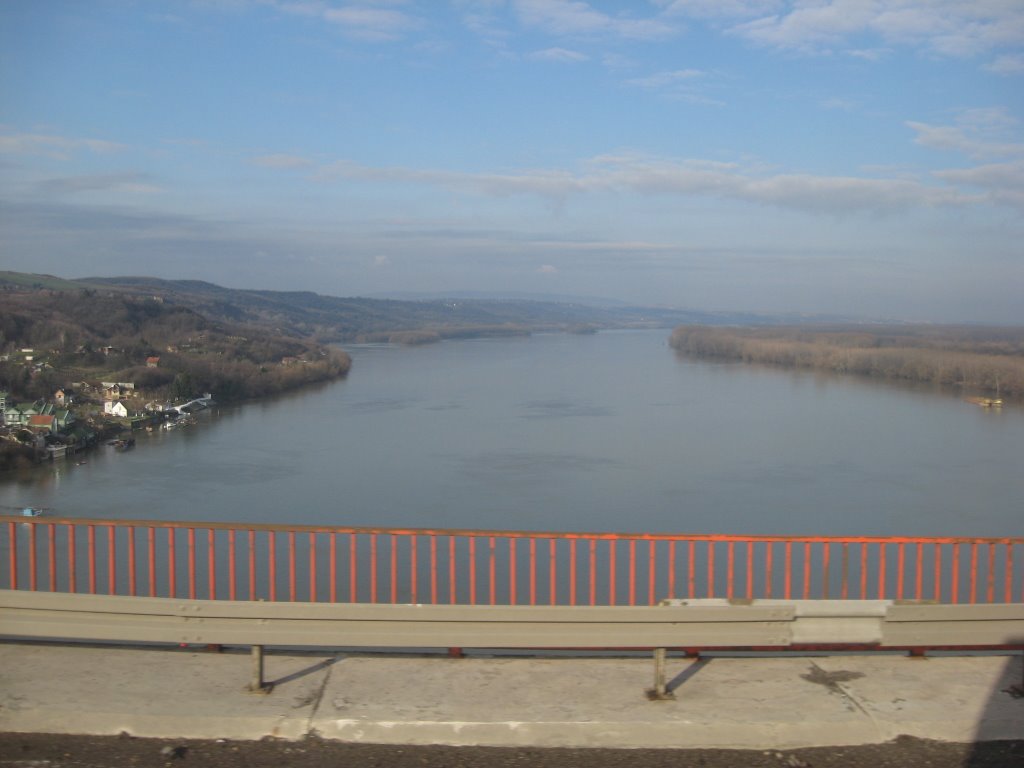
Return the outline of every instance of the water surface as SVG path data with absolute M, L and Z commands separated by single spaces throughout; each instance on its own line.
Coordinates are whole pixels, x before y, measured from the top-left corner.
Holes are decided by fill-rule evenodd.
M 137 448 L 121 454 L 107 448 L 64 461 L 0 485 L 0 505 L 51 507 L 55 514 L 80 517 L 507 529 L 878 535 L 1021 535 L 1024 514 L 1024 412 L 1010 407 L 991 413 L 948 394 L 866 380 L 678 358 L 667 345 L 668 330 L 455 341 L 414 348 L 373 345 L 348 347 L 355 363 L 348 379 L 270 401 L 216 409 L 191 428 L 139 435 Z

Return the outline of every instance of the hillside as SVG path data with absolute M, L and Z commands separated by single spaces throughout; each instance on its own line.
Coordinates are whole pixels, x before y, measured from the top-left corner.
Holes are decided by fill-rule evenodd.
M 464 297 L 411 300 L 328 296 L 312 292 L 232 289 L 197 280 L 166 280 L 150 277 L 100 277 L 71 280 L 45 275 L 35 275 L 0 271 L 0 292 L 44 290 L 71 292 L 90 289 L 97 295 L 118 295 L 160 300 L 166 307 L 189 309 L 206 320 L 260 327 L 272 332 L 327 343 L 393 340 L 415 343 L 446 338 L 551 331 L 573 331 L 618 328 L 670 328 L 682 324 L 722 325 L 735 324 L 755 325 L 825 321 L 830 318 L 796 318 L 733 312 L 712 312 L 617 304 L 612 302 L 559 300 L 549 301 L 524 298 L 503 299 Z
M 0 387 L 18 401 L 51 397 L 54 391 L 74 381 L 130 381 L 150 398 L 183 398 L 203 392 L 214 392 L 222 402 L 263 396 L 346 374 L 351 362 L 346 354 L 302 336 L 251 324 L 223 322 L 157 296 L 99 290 L 79 283 L 44 283 L 50 287 L 24 286 L 8 282 L 0 291 Z
M 143 277 L 119 277 L 115 278 L 90 278 L 78 282 L 110 290 L 161 297 L 166 303 L 190 308 L 209 318 L 271 327 L 292 334 L 312 337 L 324 342 L 350 342 L 386 340 L 393 334 L 431 334 L 433 338 L 498 335 L 544 330 L 575 330 L 580 328 L 671 327 L 680 323 L 737 322 L 737 316 L 647 307 L 603 307 L 580 303 L 508 299 L 447 298 L 423 300 L 401 300 L 327 296 L 311 292 L 297 292 L 231 289 L 200 281 L 172 281 Z

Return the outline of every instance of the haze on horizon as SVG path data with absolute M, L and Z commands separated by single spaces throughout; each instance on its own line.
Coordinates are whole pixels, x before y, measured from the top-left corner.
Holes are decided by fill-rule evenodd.
M 829 313 L 929 321 L 1024 324 L 1024 3 L 985 0 L 299 0 L 52 0 L 0 5 L 0 268 L 70 277 L 132 275 L 206 280 L 230 287 L 312 291 L 339 296 L 408 292 L 474 291 L 592 296 L 705 310 Z

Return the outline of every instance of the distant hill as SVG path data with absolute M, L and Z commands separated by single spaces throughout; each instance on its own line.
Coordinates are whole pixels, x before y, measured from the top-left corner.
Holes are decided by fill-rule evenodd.
M 178 302 L 151 290 L 146 292 L 107 287 L 86 281 L 70 281 L 44 276 L 0 273 L 0 388 L 19 401 L 50 397 L 56 389 L 77 381 L 132 381 L 152 398 L 186 397 L 211 390 L 223 401 L 259 397 L 345 375 L 351 362 L 345 353 L 318 343 L 307 335 L 256 323 L 230 322 L 197 310 L 194 302 Z
M 159 300 L 166 308 L 188 309 L 206 320 L 264 328 L 271 333 L 317 340 L 322 343 L 389 339 L 419 341 L 443 338 L 559 330 L 570 331 L 616 328 L 671 328 L 681 324 L 724 325 L 761 325 L 800 321 L 794 318 L 731 312 L 710 312 L 577 301 L 543 301 L 530 298 L 490 298 L 452 297 L 409 300 L 352 297 L 341 298 L 305 291 L 236 290 L 197 280 L 167 280 L 150 277 L 99 277 L 70 280 L 44 275 L 0 272 L 0 290 L 73 292 L 90 289 L 98 293 Z M 802 318 L 821 322 L 829 318 Z
M 108 289 L 162 297 L 168 303 L 188 307 L 211 319 L 265 325 L 286 332 L 334 342 L 357 341 L 397 332 L 428 331 L 443 337 L 506 333 L 513 327 L 523 331 L 654 327 L 671 328 L 680 324 L 773 324 L 783 319 L 749 313 L 692 311 L 669 308 L 587 303 L 583 301 L 543 301 L 526 298 L 479 298 L 451 297 L 414 300 L 327 296 L 311 292 L 298 292 L 231 289 L 200 281 L 176 281 L 145 277 L 119 277 L 111 278 L 88 278 L 75 282 Z

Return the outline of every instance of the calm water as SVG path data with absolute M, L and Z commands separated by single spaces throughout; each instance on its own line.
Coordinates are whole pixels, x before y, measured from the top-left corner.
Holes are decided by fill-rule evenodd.
M 56 514 L 81 517 L 206 520 L 507 529 L 826 534 L 1019 535 L 1024 531 L 1024 408 L 987 412 L 950 395 L 861 380 L 679 359 L 667 345 L 667 330 L 449 342 L 417 348 L 370 346 L 349 348 L 355 361 L 349 379 L 269 402 L 209 411 L 194 427 L 139 436 L 137 448 L 124 454 L 105 448 L 83 455 L 84 465 L 68 460 L 0 485 L 0 506 L 49 506 Z

